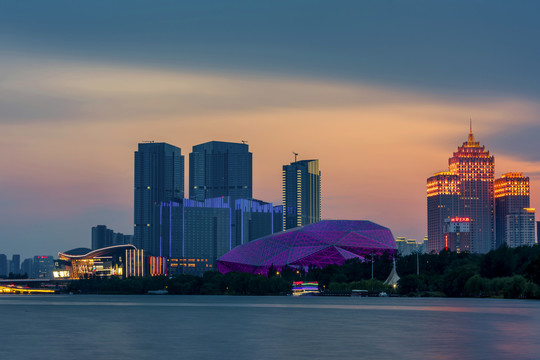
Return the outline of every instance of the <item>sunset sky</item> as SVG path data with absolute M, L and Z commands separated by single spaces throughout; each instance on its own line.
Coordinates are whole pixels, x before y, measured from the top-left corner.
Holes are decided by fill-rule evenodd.
M 138 142 L 150 140 L 167 142 L 179 147 L 186 156 L 186 191 L 187 187 L 187 157 L 193 145 L 212 140 L 239 142 L 246 139 L 253 154 L 254 197 L 279 204 L 281 199 L 281 166 L 294 160 L 293 150 L 302 159 L 319 158 L 322 173 L 323 219 L 368 219 L 390 228 L 395 236 L 422 239 L 426 234 L 426 178 L 448 167 L 448 159 L 467 138 L 470 117 L 476 139 L 495 156 L 496 174 L 520 171 L 531 178 L 531 207 L 540 208 L 540 3 L 529 1 L 330 1 L 141 1 L 100 1 L 84 2 L 52 1 L 3 1 L 0 10 L 0 254 L 51 255 L 77 247 L 90 247 L 91 227 L 100 223 L 125 234 L 133 234 L 133 158 Z

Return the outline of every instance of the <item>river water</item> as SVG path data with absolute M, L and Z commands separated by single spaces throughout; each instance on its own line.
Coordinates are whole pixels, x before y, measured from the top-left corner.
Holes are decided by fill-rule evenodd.
M 540 301 L 489 299 L 393 298 L 309 297 L 159 296 L 55 295 L 8 295 L 0 297 L 0 359 L 247 359 L 540 359 Z

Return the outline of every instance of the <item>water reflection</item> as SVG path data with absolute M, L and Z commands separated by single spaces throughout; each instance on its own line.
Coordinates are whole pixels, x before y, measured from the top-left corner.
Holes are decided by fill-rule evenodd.
M 83 354 L 87 357 L 142 359 L 159 357 L 201 359 L 222 358 L 229 359 L 358 359 L 537 359 L 540 349 L 537 339 L 540 332 L 540 303 L 531 301 L 481 299 L 331 298 L 187 296 L 11 296 L 0 298 L 1 337 L 11 339 L 0 347 L 0 359 L 10 359 L 5 354 L 25 348 L 25 358 L 64 357 L 68 353 Z

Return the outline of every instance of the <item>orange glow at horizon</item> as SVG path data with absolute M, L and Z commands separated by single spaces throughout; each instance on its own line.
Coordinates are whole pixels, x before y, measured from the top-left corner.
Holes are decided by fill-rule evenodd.
M 47 68 L 48 80 L 33 83 L 24 77 L 6 82 L 15 88 L 51 93 L 80 103 L 79 112 L 54 120 L 0 124 L 1 151 L 0 166 L 6 170 L 0 182 L 3 187 L 11 189 L 9 202 L 15 204 L 5 218 L 12 222 L 27 216 L 49 219 L 82 215 L 89 209 L 108 207 L 125 214 L 123 220 L 108 225 L 117 231 L 132 233 L 133 180 L 133 155 L 138 143 L 147 140 L 168 142 L 181 148 L 186 160 L 185 188 L 188 189 L 188 156 L 193 145 L 213 140 L 239 142 L 246 139 L 253 156 L 254 198 L 281 204 L 281 166 L 294 160 L 293 151 L 299 153 L 299 159 L 319 159 L 322 175 L 322 213 L 324 219 L 367 219 L 389 227 L 395 235 L 422 239 L 426 233 L 426 178 L 438 170 L 447 168 L 447 160 L 467 135 L 468 121 L 462 114 L 475 114 L 476 132 L 482 138 L 502 130 L 509 115 L 523 118 L 526 123 L 540 112 L 540 106 L 516 99 L 477 100 L 443 99 L 428 95 L 369 85 L 357 85 L 272 77 L 243 77 L 232 74 L 191 74 L 158 72 L 142 69 L 86 68 L 86 73 L 80 74 L 76 65 L 55 72 Z M 531 206 L 540 207 L 536 195 L 540 190 L 540 165 L 500 154 L 494 146 L 483 141 L 498 160 L 498 170 L 517 170 L 531 174 Z M 454 185 L 444 183 L 450 192 L 455 191 Z M 35 204 L 52 204 L 47 208 Z

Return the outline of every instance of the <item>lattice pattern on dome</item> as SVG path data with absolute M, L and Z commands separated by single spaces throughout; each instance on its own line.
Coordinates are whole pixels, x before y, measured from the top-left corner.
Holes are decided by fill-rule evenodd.
M 357 258 L 363 261 L 368 256 L 377 255 L 387 252 L 396 252 L 396 243 L 389 229 L 368 221 L 336 220 L 327 220 L 275 234 L 250 242 L 235 248 L 221 257 L 217 263 L 218 270 L 223 273 L 234 271 L 246 272 L 267 275 L 271 266 L 278 270 L 286 266 L 307 268 L 312 267 L 322 267 L 332 264 L 342 264 L 349 259 Z

